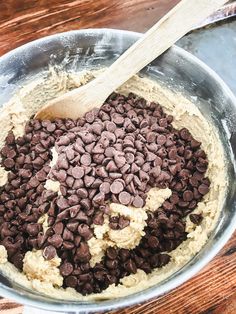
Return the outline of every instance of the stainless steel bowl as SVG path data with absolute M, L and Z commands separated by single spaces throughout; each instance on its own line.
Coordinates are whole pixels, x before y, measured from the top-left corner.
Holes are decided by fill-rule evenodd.
M 188 97 L 197 96 L 198 100 L 196 104 L 209 120 L 213 122 L 218 129 L 228 157 L 228 172 L 230 183 L 225 205 L 222 211 L 216 228 L 211 234 L 208 242 L 196 256 L 185 266 L 166 280 L 146 290 L 129 296 L 107 301 L 82 302 L 66 301 L 53 299 L 28 290 L 10 281 L 2 276 L 0 278 L 0 295 L 31 306 L 49 310 L 68 312 L 91 312 L 105 311 L 146 301 L 151 298 L 160 296 L 181 284 L 193 276 L 212 259 L 223 246 L 232 234 L 236 225 L 235 172 L 236 137 L 235 125 L 236 109 L 236 99 L 224 82 L 207 66 L 189 53 L 177 47 L 173 47 L 143 70 L 142 73 L 175 90 L 180 90 Z M 106 29 L 92 29 L 88 30 L 73 31 L 43 38 L 27 44 L 14 50 L 0 58 L 0 107 L 30 78 L 34 78 L 40 71 L 47 70 L 49 64 L 62 64 L 67 71 L 86 68 L 91 69 L 109 65 L 124 51 L 142 35 L 140 34 L 126 31 Z

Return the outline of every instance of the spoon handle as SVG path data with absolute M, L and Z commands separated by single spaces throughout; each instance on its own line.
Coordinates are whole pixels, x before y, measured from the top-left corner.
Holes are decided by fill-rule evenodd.
M 96 80 L 96 85 L 99 84 L 101 88 L 99 93 L 108 96 L 113 91 L 115 90 L 135 74 L 160 55 L 175 43 L 179 39 L 183 36 L 199 23 L 201 22 L 225 3 L 228 1 L 226 0 L 182 0 L 170 11 L 150 29 L 134 44 L 127 50 L 101 75 Z

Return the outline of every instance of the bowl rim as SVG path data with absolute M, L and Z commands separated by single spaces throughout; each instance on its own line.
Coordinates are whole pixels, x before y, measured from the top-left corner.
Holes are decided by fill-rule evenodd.
M 0 284 L 0 295 L 7 298 L 13 299 L 17 302 L 27 306 L 52 311 L 66 312 L 65 311 L 81 313 L 96 312 L 112 310 L 134 305 L 159 297 L 179 286 L 191 278 L 210 262 L 213 258 L 227 242 L 235 230 L 236 222 L 236 212 L 228 225 L 214 244 L 209 250 L 207 255 L 193 264 L 182 274 L 178 274 L 177 277 L 171 279 L 167 282 L 164 282 L 161 287 L 161 293 L 157 293 L 159 288 L 153 286 L 144 290 L 144 293 L 139 292 L 115 299 L 97 301 L 95 300 L 93 304 L 87 303 L 77 303 L 65 300 L 63 304 L 59 302 L 55 299 L 48 303 L 33 298 L 29 298 L 23 295 L 18 291 L 14 291 L 13 289 Z M 0 64 L 6 62 L 22 52 L 26 49 L 33 47 L 38 44 L 43 44 L 44 42 L 59 38 L 67 37 L 68 35 L 79 34 L 86 34 L 97 35 L 109 32 L 115 35 L 123 35 L 138 39 L 141 37 L 142 33 L 125 30 L 114 29 L 110 28 L 89 28 L 69 31 L 43 37 L 29 42 L 4 54 L 0 58 Z M 182 48 L 175 45 L 173 45 L 170 49 L 177 52 L 189 61 L 195 63 L 211 76 L 219 85 L 224 95 L 227 95 L 236 108 L 236 97 L 220 76 L 202 61 Z

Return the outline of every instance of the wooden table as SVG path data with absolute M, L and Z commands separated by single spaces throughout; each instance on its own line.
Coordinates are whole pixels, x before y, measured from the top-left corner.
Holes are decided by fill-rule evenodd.
M 4 0 L 0 0 L 0 55 L 1 55 L 14 48 L 32 40 L 54 33 L 75 29 L 97 27 L 105 27 L 125 29 L 143 32 L 156 22 L 167 10 L 176 4 L 179 0 Z M 127 314 L 150 313 L 167 314 L 171 313 L 178 314 L 197 314 L 204 313 L 231 314 L 236 313 L 236 232 L 231 239 L 212 262 L 195 277 L 170 293 L 160 298 L 138 306 L 114 312 L 113 313 Z M 19 307 L 7 313 L 20 313 L 23 309 Z M 13 308 L 18 306 L 9 301 L 9 307 Z M 0 313 L 3 309 L 3 300 L 0 303 Z

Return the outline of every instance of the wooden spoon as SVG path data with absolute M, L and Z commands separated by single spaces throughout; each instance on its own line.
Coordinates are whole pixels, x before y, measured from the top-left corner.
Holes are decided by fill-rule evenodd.
M 170 11 L 150 29 L 135 43 L 127 50 L 108 68 L 99 76 L 87 84 L 71 91 L 51 101 L 46 105 L 36 114 L 35 118 L 40 119 L 67 118 L 77 119 L 82 116 L 87 112 L 96 107 L 100 107 L 110 94 L 135 74 L 160 55 L 195 26 L 228 1 L 226 0 L 182 0 Z

